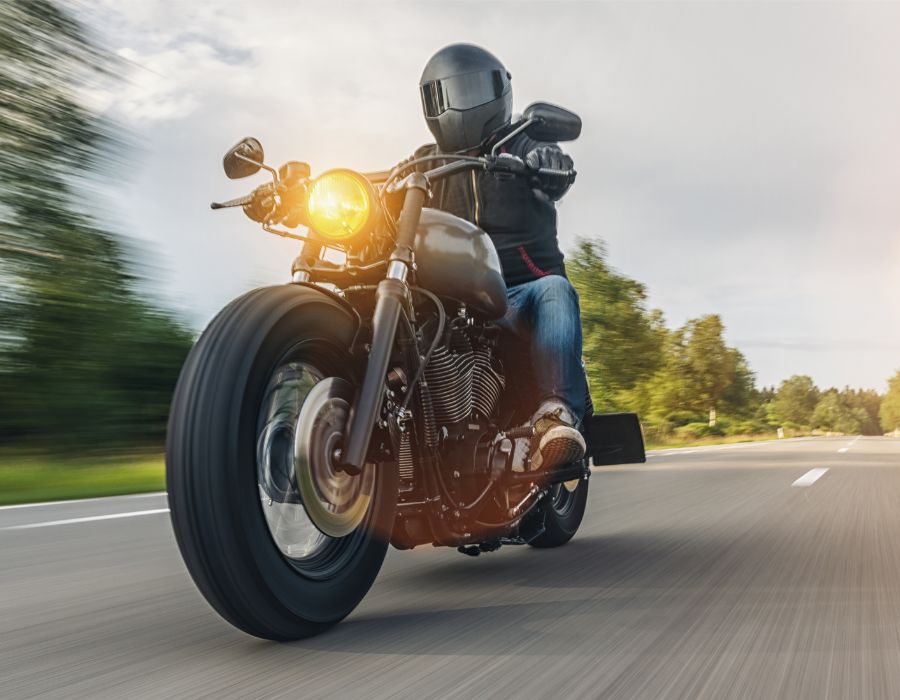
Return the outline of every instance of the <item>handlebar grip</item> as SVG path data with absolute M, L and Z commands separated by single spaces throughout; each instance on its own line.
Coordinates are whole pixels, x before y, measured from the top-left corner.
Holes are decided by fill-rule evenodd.
M 570 178 L 575 176 L 578 173 L 573 169 L 565 170 L 561 170 L 550 168 L 539 168 L 530 172 L 538 174 Z
M 222 202 L 212 202 L 209 207 L 214 210 L 233 207 L 243 206 L 252 202 L 253 200 L 253 194 L 251 194 Z
M 564 170 L 543 167 L 541 168 L 535 168 L 529 167 L 525 161 L 517 156 L 513 156 L 508 154 L 503 154 L 492 159 L 487 167 L 495 172 L 505 173 L 515 175 L 523 174 L 533 176 L 544 175 L 569 179 L 574 178 L 577 173 L 574 169 Z

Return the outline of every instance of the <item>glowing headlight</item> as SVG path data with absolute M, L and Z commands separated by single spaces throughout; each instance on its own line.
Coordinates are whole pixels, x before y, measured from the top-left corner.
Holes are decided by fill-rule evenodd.
M 346 241 L 358 235 L 366 229 L 373 220 L 377 202 L 373 187 L 363 176 L 349 170 L 331 170 L 316 178 L 308 189 L 307 210 L 310 227 L 325 238 Z

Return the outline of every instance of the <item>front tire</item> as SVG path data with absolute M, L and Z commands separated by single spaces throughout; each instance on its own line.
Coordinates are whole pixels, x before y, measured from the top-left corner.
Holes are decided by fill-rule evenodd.
M 258 289 L 232 302 L 212 322 L 189 355 L 176 388 L 170 417 L 167 447 L 167 481 L 172 522 L 179 548 L 192 578 L 208 602 L 228 621 L 249 634 L 272 640 L 292 640 L 321 633 L 348 615 L 367 593 L 383 562 L 394 514 L 397 484 L 394 470 L 371 464 L 366 495 L 369 500 L 360 525 L 343 537 L 329 537 L 315 528 L 304 509 L 293 468 L 295 419 L 313 385 L 327 378 L 350 385 L 356 380 L 349 351 L 358 326 L 355 317 L 339 303 L 321 292 L 300 285 Z

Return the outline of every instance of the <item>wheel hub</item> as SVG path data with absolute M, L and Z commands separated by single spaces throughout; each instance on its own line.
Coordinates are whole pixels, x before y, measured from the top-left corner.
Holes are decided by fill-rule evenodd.
M 323 533 L 332 537 L 343 537 L 354 531 L 364 519 L 372 497 L 375 478 L 374 465 L 365 465 L 359 474 L 354 475 L 340 469 L 340 447 L 349 414 L 350 403 L 353 393 L 351 385 L 342 379 L 332 377 L 325 379 L 314 386 L 304 402 L 297 420 L 294 444 L 294 466 L 299 494 L 307 513 L 315 526 Z

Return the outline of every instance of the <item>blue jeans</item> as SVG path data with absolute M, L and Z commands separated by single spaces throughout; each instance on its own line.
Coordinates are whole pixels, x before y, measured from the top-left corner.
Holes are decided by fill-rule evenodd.
M 583 420 L 587 403 L 588 389 L 582 362 L 582 332 L 578 294 L 566 278 L 556 275 L 549 275 L 508 289 L 508 309 L 506 315 L 498 322 L 499 326 L 513 335 L 528 351 L 538 398 L 531 410 L 536 410 L 543 401 L 554 400 L 563 402 L 580 422 Z

